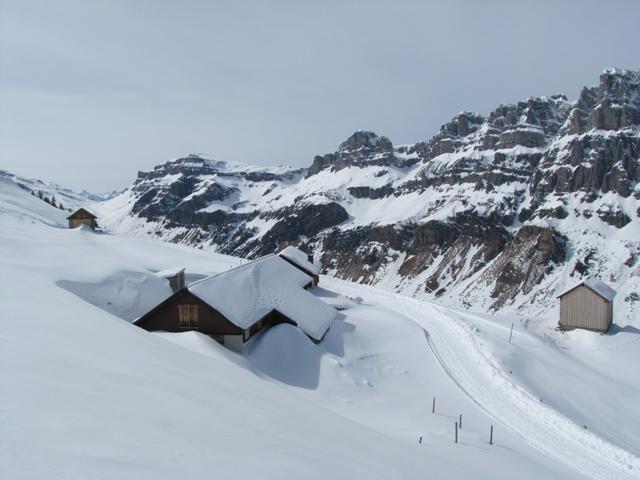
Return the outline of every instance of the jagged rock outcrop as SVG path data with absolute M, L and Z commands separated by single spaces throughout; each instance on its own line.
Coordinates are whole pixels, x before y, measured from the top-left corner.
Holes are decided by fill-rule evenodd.
M 367 131 L 357 131 L 344 141 L 339 147 L 337 152 L 315 157 L 312 164 L 307 172 L 307 177 L 314 175 L 327 168 L 333 171 L 338 171 L 351 166 L 361 167 L 368 166 L 388 166 L 393 165 L 399 167 L 407 166 L 414 162 L 408 161 L 397 156 L 390 140 L 383 136 L 379 136 L 373 132 Z
M 505 245 L 492 265 L 481 274 L 476 284 L 471 289 L 478 289 L 480 284 L 491 291 L 490 295 L 492 299 L 491 308 L 497 310 L 520 295 L 525 296 L 529 295 L 545 276 L 549 274 L 563 263 L 566 257 L 566 239 L 552 228 L 548 228 L 536 226 L 525 226 L 518 230 L 515 236 Z
M 340 224 L 348 219 L 348 214 L 344 208 L 335 202 L 320 204 L 303 204 L 290 209 L 288 213 L 280 212 L 272 217 L 281 218 L 258 240 L 256 248 L 252 251 L 259 256 L 274 252 L 286 245 L 298 242 L 302 239 L 312 237 L 324 230 Z

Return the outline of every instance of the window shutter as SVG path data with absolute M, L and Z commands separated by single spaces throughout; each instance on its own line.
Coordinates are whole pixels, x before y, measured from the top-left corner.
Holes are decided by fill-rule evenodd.
M 180 327 L 188 327 L 190 323 L 190 305 L 178 305 L 178 322 Z
M 190 309 L 190 325 L 193 327 L 198 327 L 199 325 L 198 305 L 196 304 L 191 304 L 193 305 L 189 305 Z
M 178 305 L 178 322 L 179 326 L 184 328 L 193 327 L 199 327 L 199 312 L 197 304 L 184 304 L 182 305 Z

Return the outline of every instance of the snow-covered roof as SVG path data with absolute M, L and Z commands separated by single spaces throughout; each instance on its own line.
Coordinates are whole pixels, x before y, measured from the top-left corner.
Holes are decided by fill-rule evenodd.
M 586 286 L 599 295 L 605 299 L 609 301 L 613 301 L 615 296 L 617 292 L 611 287 L 599 279 L 594 277 L 590 277 L 587 279 L 582 281 L 561 293 L 559 297 L 563 296 L 567 293 L 582 285 Z
M 275 309 L 293 321 L 308 335 L 317 340 L 321 339 L 336 316 L 336 310 L 326 304 L 304 289 L 312 278 L 277 255 L 269 255 L 249 263 L 201 280 L 189 286 L 188 290 L 220 312 L 230 321 L 239 327 L 244 329 L 249 327 Z
M 279 255 L 284 257 L 297 264 L 302 268 L 315 275 L 319 275 L 321 270 L 321 265 L 319 261 L 309 262 L 307 254 L 301 250 L 292 246 L 288 246 L 282 250 Z
M 67 217 L 68 220 L 78 214 L 83 212 L 95 218 L 97 218 L 97 216 L 92 212 L 86 208 L 82 207 L 80 207 Z
M 170 268 L 159 271 L 155 274 L 158 276 L 165 278 L 173 277 L 185 271 L 185 267 L 172 267 L 174 268 Z

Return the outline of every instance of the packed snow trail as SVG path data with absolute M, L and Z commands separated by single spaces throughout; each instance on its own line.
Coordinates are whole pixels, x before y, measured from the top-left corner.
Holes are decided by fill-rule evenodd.
M 519 386 L 515 384 L 479 342 L 473 325 L 448 313 L 447 309 L 404 296 L 364 286 L 359 286 L 331 279 L 331 283 L 338 291 L 361 296 L 368 300 L 378 301 L 386 306 L 413 320 L 425 330 L 425 337 L 435 357 L 452 381 L 477 405 L 520 437 L 531 446 L 568 465 L 590 478 L 597 480 L 640 479 L 640 458 L 629 452 L 604 440 L 575 423 L 551 407 L 546 405 Z

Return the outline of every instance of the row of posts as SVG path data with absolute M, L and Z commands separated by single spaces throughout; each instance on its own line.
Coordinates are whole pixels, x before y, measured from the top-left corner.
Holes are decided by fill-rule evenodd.
M 462 428 L 462 414 L 460 414 L 458 419 L 455 423 L 454 437 L 455 443 L 458 443 L 458 430 Z M 490 426 L 489 443 L 491 445 L 493 445 L 493 425 Z M 512 341 L 513 335 L 514 324 L 512 323 L 510 330 L 509 339 L 509 344 Z M 435 414 L 436 397 L 434 395 L 432 406 L 432 414 Z M 422 436 L 420 436 L 419 443 L 422 443 Z M 586 425 L 583 427 L 586 429 Z
M 462 414 L 459 414 L 459 419 L 455 422 L 455 426 L 454 435 L 455 443 L 458 443 L 458 430 L 462 428 Z M 489 443 L 491 445 L 493 445 L 493 425 L 490 426 Z M 436 397 L 434 395 L 432 406 L 432 414 L 435 414 Z M 419 441 L 420 445 L 422 442 L 422 436 L 420 436 Z

